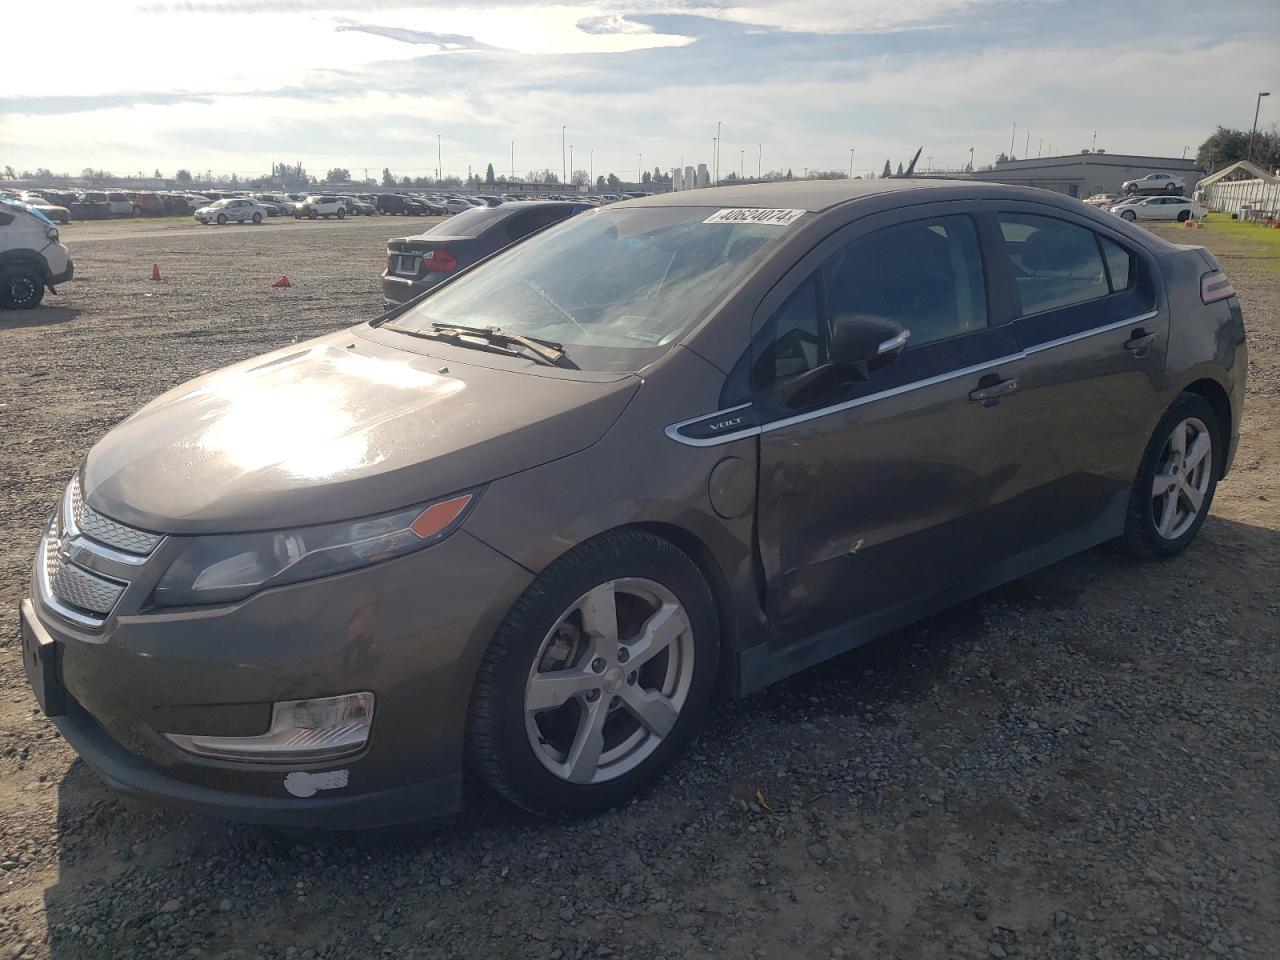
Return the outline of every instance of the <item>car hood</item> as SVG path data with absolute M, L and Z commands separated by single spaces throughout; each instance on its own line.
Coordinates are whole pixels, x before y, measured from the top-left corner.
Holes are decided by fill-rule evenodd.
M 575 453 L 595 443 L 615 421 L 638 388 L 640 379 L 627 375 L 603 382 L 565 377 L 521 360 L 491 357 L 505 366 L 450 362 L 396 348 L 345 332 L 294 346 L 208 374 L 164 394 L 118 425 L 92 448 L 85 462 L 82 483 L 88 505 L 105 515 L 150 531 L 176 534 L 245 531 L 297 526 L 375 514 L 426 501 Z M 491 355 L 466 353 L 484 361 Z

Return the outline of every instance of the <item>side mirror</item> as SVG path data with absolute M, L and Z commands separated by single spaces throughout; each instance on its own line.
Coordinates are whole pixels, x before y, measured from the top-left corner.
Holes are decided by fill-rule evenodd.
M 911 333 L 894 320 L 882 316 L 862 314 L 845 314 L 834 317 L 830 322 L 830 351 L 832 362 L 838 369 L 861 380 L 867 380 L 872 372 L 885 366 L 897 359 L 905 347 Z

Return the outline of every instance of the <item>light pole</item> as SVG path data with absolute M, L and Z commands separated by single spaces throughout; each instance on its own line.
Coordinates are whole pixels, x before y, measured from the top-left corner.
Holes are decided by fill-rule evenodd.
M 850 148 L 850 158 L 849 175 L 849 179 L 853 179 L 853 175 L 854 159 L 855 148 Z
M 569 168 L 568 166 L 570 180 L 574 176 L 573 172 L 574 167 L 573 160 L 573 155 L 574 145 L 570 144 L 569 147 Z M 570 184 L 566 181 L 566 187 Z
M 932 155 L 926 155 L 927 165 L 927 170 L 932 172 Z
M 1043 150 L 1043 142 L 1044 144 L 1043 138 L 1040 138 L 1038 146 L 1037 158 L 1041 157 Z
M 970 155 L 970 162 L 969 167 L 971 174 L 974 170 L 974 147 L 971 146 L 969 149 Z
M 1012 131 L 1010 148 L 1008 157 L 1011 161 L 1013 159 L 1014 143 L 1016 136 L 1016 122 L 1014 122 Z
M 718 186 L 719 180 L 719 149 L 721 141 L 721 121 L 717 121 L 717 131 L 715 139 L 715 150 L 713 159 L 714 167 L 714 181 Z
M 1250 136 L 1246 157 L 1250 161 L 1252 161 L 1252 152 L 1260 110 L 1261 98 L 1270 96 L 1270 91 L 1266 92 L 1259 92 L 1257 96 L 1255 111 L 1255 117 Z
M 565 135 L 567 127 L 562 124 L 562 186 L 565 181 L 565 174 L 566 170 L 565 165 Z
M 758 144 L 758 161 L 757 180 L 762 179 L 762 144 Z
M 1182 159 L 1186 159 L 1187 154 L 1189 150 L 1189 146 L 1184 146 L 1183 151 Z
M 438 145 L 438 155 L 437 174 L 436 178 L 438 183 L 442 178 L 442 159 L 441 134 L 438 133 L 437 137 Z
M 515 173 L 514 154 L 515 142 L 513 139 L 511 142 L 511 178 L 513 182 L 515 179 Z
M 593 149 L 589 151 L 589 187 L 593 189 L 595 184 L 593 170 Z
M 642 173 L 641 173 L 643 164 L 642 161 L 643 156 L 642 153 L 638 153 L 637 170 L 637 187 L 639 187 L 642 181 Z
M 740 149 L 740 156 L 739 177 L 745 180 L 745 149 Z
M 713 186 L 717 181 L 715 180 L 717 167 L 716 157 L 718 156 L 718 139 L 713 136 L 712 147 L 712 157 L 711 170 L 709 174 Z

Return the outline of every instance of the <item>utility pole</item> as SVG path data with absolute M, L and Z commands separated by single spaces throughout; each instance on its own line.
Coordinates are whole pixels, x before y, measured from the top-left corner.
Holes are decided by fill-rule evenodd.
M 1266 92 L 1259 92 L 1257 96 L 1255 111 L 1255 117 L 1249 140 L 1246 156 L 1246 160 L 1252 161 L 1252 151 L 1259 117 L 1261 98 L 1270 96 L 1270 91 Z
M 643 156 L 642 153 L 638 153 L 637 170 L 637 187 L 639 187 L 642 181 L 642 168 L 643 164 L 642 160 Z
M 975 148 L 971 146 L 969 149 L 970 155 L 970 165 L 969 163 L 970 172 L 972 173 L 974 169 L 974 150 Z
M 1184 146 L 1183 150 L 1182 159 L 1186 159 L 1189 150 L 1189 146 Z
M 1095 129 L 1092 137 L 1091 152 L 1096 152 L 1096 142 L 1097 134 Z
M 1013 155 L 1015 138 L 1016 138 L 1016 121 L 1013 124 L 1013 131 L 1011 135 L 1011 142 L 1009 152 L 1009 158 L 1010 160 L 1014 159 Z
M 562 124 L 562 185 L 565 181 L 565 170 L 566 172 L 565 163 L 565 135 L 567 127 Z
M 758 161 L 757 180 L 762 179 L 762 144 L 758 144 Z
M 1030 135 L 1028 130 L 1026 136 L 1026 141 L 1024 149 L 1024 159 L 1029 158 L 1029 143 Z
M 853 174 L 854 158 L 855 148 L 850 148 L 850 158 L 849 175 L 849 179 L 853 179 Z
M 593 148 L 589 152 L 589 188 L 594 190 L 595 184 L 593 166 Z
M 745 149 L 740 149 L 740 156 L 739 177 L 745 180 Z
M 569 168 L 568 166 L 570 180 L 572 180 L 574 173 L 573 153 L 574 145 L 570 144 L 569 147 Z M 568 181 L 566 181 L 566 186 L 568 185 Z
M 1044 144 L 1043 138 L 1040 138 L 1038 146 L 1037 158 L 1039 158 L 1043 151 L 1043 142 Z
M 511 142 L 511 178 L 513 182 L 515 179 L 515 171 L 514 156 L 515 142 L 513 139 Z
M 438 162 L 436 170 L 436 178 L 438 183 L 442 178 L 442 157 L 441 134 L 438 133 L 437 137 L 438 143 Z

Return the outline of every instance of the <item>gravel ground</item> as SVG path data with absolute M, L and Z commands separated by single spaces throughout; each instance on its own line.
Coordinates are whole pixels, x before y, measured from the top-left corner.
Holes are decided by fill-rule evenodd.
M 1208 229 L 1193 236 L 1213 248 L 1241 294 L 1250 328 L 1251 376 L 1243 446 L 1196 547 L 1167 564 L 1138 564 L 1100 550 L 1072 559 L 737 703 L 720 703 L 690 754 L 638 802 L 604 817 L 569 823 L 536 822 L 477 792 L 466 815 L 443 831 L 399 845 L 333 836 L 298 837 L 186 816 L 119 799 L 97 781 L 37 711 L 22 674 L 16 615 L 41 523 L 79 460 L 99 434 L 151 397 L 194 374 L 375 315 L 384 238 L 421 229 L 424 221 L 376 220 L 195 229 L 187 222 L 71 225 L 64 233 L 76 256 L 77 279 L 37 312 L 0 314 L 3 472 L 0 493 L 0 956 L 75 958 L 633 957 L 1100 958 L 1280 957 L 1280 556 L 1280 258 Z M 269 288 L 284 273 L 294 288 Z M 166 279 L 149 281 L 153 261 Z

